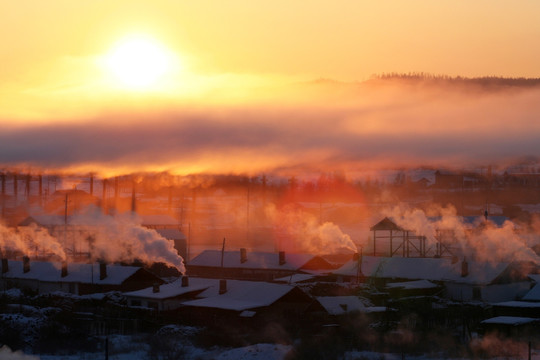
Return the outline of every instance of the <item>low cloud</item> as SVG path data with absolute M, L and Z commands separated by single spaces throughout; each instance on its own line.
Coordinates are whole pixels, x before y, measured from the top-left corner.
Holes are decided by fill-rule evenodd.
M 17 125 L 7 119 L 0 122 L 7 127 L 0 135 L 0 162 L 5 168 L 25 165 L 41 168 L 61 170 L 89 170 L 107 172 L 166 171 L 179 174 L 212 172 L 217 173 L 250 173 L 279 171 L 300 168 L 318 170 L 415 165 L 460 166 L 503 162 L 538 153 L 537 136 L 540 126 L 536 119 L 540 115 L 539 90 L 534 87 L 501 88 L 496 91 L 472 85 L 454 84 L 411 84 L 388 80 L 374 83 L 348 84 L 323 82 L 293 85 L 281 94 L 255 93 L 242 104 L 224 105 L 209 100 L 208 106 L 168 103 L 161 108 L 131 110 L 126 106 L 91 118 L 44 122 L 31 125 Z

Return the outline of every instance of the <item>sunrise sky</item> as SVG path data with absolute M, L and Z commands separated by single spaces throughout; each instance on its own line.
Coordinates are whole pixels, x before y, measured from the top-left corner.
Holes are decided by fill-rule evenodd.
M 234 0 L 228 1 L 62 1 L 0 0 L 0 162 L 4 167 L 25 166 L 35 168 L 123 173 L 135 171 L 169 171 L 182 174 L 201 172 L 260 172 L 284 169 L 368 166 L 472 164 L 498 163 L 519 156 L 538 156 L 539 91 L 534 89 L 487 91 L 395 85 L 359 85 L 374 74 L 420 72 L 458 76 L 540 77 L 540 3 L 536 1 L 311 1 L 307 2 Z

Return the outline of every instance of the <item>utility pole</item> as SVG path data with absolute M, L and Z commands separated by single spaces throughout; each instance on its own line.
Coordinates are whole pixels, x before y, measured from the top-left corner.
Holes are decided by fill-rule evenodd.
M 223 238 L 222 248 L 221 257 L 221 268 L 225 267 L 224 266 L 224 260 L 225 244 L 226 240 L 227 239 Z
M 250 204 L 250 179 L 248 176 L 247 188 L 247 192 L 246 215 L 246 243 L 248 243 L 249 239 L 250 221 L 249 222 Z
M 67 231 L 68 213 L 68 201 L 69 201 L 68 197 L 68 193 L 66 191 L 65 197 L 65 201 L 64 199 L 65 204 L 64 223 L 64 246 L 67 246 Z M 73 249 L 72 253 L 74 254 L 75 253 L 74 244 L 73 245 Z

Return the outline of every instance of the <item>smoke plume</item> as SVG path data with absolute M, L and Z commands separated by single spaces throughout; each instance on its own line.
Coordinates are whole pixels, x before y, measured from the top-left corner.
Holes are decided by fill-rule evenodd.
M 287 205 L 279 209 L 273 204 L 268 206 L 266 210 L 269 217 L 273 222 L 277 233 L 279 249 L 294 252 L 303 252 L 319 254 L 327 254 L 356 252 L 356 247 L 349 235 L 343 233 L 340 228 L 336 224 L 329 222 L 320 223 L 315 216 L 291 205 Z
M 81 214 L 74 215 L 73 222 L 83 224 L 90 230 L 87 238 L 78 240 L 87 243 L 89 252 L 92 258 L 105 260 L 111 262 L 119 261 L 128 262 L 139 260 L 147 263 L 160 262 L 176 267 L 180 272 L 184 273 L 185 269 L 182 257 L 178 255 L 173 242 L 164 238 L 154 230 L 143 227 L 136 215 L 129 213 L 112 216 L 104 215 L 98 208 L 90 207 Z
M 21 227 L 16 230 L 11 229 L 0 223 L 0 249 L 3 256 L 5 256 L 9 253 L 19 253 L 30 256 L 48 255 L 47 256 L 53 255 L 56 256 L 62 260 L 66 260 L 66 254 L 63 247 L 57 239 L 53 237 L 44 229 L 32 224 L 29 226 Z
M 464 223 L 463 218 L 456 216 L 456 210 L 452 206 L 444 207 L 433 205 L 426 211 L 401 204 L 382 212 L 387 216 L 391 218 L 402 228 L 413 231 L 418 235 L 426 236 L 429 245 L 433 245 L 436 241 L 437 230 L 452 230 L 454 245 L 458 247 L 463 255 L 481 262 L 512 261 L 530 261 L 540 265 L 540 257 L 527 245 L 530 241 L 530 235 L 516 231 L 516 225 L 508 220 L 500 227 L 489 221 L 479 217 L 473 225 Z

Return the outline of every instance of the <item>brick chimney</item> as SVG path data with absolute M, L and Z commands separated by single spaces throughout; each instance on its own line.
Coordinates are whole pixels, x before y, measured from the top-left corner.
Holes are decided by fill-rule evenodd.
M 99 279 L 102 280 L 106 278 L 107 276 L 107 264 L 103 261 L 102 260 L 99 264 Z
M 279 254 L 279 265 L 284 265 L 286 262 L 285 252 L 284 251 L 280 251 Z
M 68 274 L 68 265 L 67 261 L 63 261 L 62 264 L 61 273 L 61 277 L 63 278 L 67 276 Z
M 243 263 L 247 262 L 247 252 L 246 248 L 241 248 L 240 251 L 240 262 Z
M 153 293 L 159 293 L 160 291 L 160 284 L 158 283 L 154 283 L 153 286 L 153 290 L 152 288 Z
M 223 279 L 221 279 L 219 283 L 219 293 L 220 295 L 226 293 L 227 291 L 227 280 Z
M 181 287 L 188 287 L 189 285 L 189 278 L 186 276 L 182 276 L 181 281 Z
M 1 271 L 3 275 L 9 271 L 8 259 L 4 258 L 2 258 L 1 263 L 2 270 Z
M 465 258 L 464 258 L 461 265 L 461 275 L 462 277 L 466 277 L 469 273 L 468 263 Z
M 30 258 L 27 256 L 23 256 L 23 273 L 28 273 L 30 270 Z

